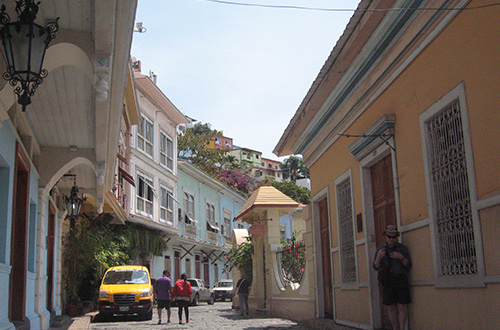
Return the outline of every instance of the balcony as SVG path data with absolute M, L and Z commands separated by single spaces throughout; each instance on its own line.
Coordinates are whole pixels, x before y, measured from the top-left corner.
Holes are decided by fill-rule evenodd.
M 217 240 L 218 234 L 213 232 L 207 231 L 207 238 L 209 242 L 213 243 L 217 243 Z
M 185 235 L 191 236 L 192 237 L 196 237 L 197 229 L 196 231 L 196 226 L 194 225 L 189 224 L 185 223 L 184 226 L 185 231 Z

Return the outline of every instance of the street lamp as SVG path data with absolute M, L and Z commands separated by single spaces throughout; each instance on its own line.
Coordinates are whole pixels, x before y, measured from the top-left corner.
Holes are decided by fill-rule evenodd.
M 46 49 L 58 30 L 58 18 L 53 22 L 44 27 L 34 23 L 39 7 L 40 2 L 36 3 L 32 0 L 16 0 L 16 11 L 18 15 L 18 21 L 10 22 L 10 16 L 5 12 L 6 8 L 2 3 L 0 11 L 0 35 L 4 49 L 7 62 L 7 71 L 3 73 L 3 78 L 8 81 L 11 86 L 15 87 L 14 91 L 18 96 L 18 103 L 22 105 L 22 111 L 26 111 L 26 106 L 31 103 L 31 98 L 34 94 L 38 86 L 48 74 L 47 70 L 42 68 L 43 61 Z
M 70 218 L 70 228 L 74 228 L 76 221 L 80 214 L 81 207 L 83 203 L 86 199 L 82 193 L 82 197 L 78 197 L 79 188 L 76 185 L 76 178 L 74 178 L 74 184 L 71 189 L 70 196 L 65 196 L 65 201 L 67 208 L 67 217 Z

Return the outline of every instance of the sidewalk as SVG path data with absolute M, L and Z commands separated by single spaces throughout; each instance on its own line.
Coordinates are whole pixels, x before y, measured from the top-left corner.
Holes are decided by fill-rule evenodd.
M 93 317 L 98 313 L 96 312 L 90 312 L 81 316 L 69 317 L 67 317 L 67 319 L 62 326 L 58 327 L 50 327 L 49 330 L 88 330 Z

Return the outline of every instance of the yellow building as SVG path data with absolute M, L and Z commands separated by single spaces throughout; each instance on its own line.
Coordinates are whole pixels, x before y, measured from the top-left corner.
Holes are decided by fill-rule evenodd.
M 500 101 L 498 87 L 500 83 L 500 6 L 494 1 L 415 1 L 375 1 L 363 0 L 274 150 L 277 155 L 302 154 L 306 165 L 310 168 L 313 205 L 312 216 L 315 247 L 317 286 L 326 290 L 316 290 L 317 318 L 330 318 L 338 323 L 364 329 L 390 329 L 385 309 L 381 304 L 376 274 L 372 265 L 376 247 L 384 243 L 381 231 L 389 224 L 395 224 L 401 233 L 400 241 L 408 246 L 413 259 L 410 280 L 412 302 L 409 306 L 409 329 L 497 329 L 499 324 L 500 264 L 499 252 L 500 176 L 499 165 Z
M 314 318 L 315 306 L 314 258 L 312 245 L 311 222 L 306 219 L 300 219 L 296 216 L 295 223 L 304 222 L 296 228 L 305 228 L 304 233 L 301 234 L 302 244 L 295 244 L 287 250 L 281 243 L 280 226 L 280 217 L 293 211 L 302 215 L 303 211 L 297 211 L 299 204 L 275 188 L 270 185 L 262 185 L 253 192 L 235 218 L 235 221 L 242 221 L 252 225 L 247 231 L 252 235 L 253 255 L 253 281 L 249 297 L 249 303 L 250 309 L 267 315 L 290 318 L 296 320 L 305 320 Z M 284 253 L 291 253 L 297 263 L 299 254 L 303 254 L 303 269 L 293 274 L 286 263 Z

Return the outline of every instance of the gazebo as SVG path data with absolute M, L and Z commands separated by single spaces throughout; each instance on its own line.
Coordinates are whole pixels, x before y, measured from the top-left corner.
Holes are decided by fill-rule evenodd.
M 252 237 L 251 241 L 254 249 L 253 260 L 253 281 L 249 299 L 250 309 L 270 315 L 301 319 L 314 318 L 314 291 L 310 289 L 310 285 L 308 281 L 309 276 L 305 275 L 301 284 L 297 284 L 298 290 L 285 285 L 280 280 L 281 266 L 278 261 L 277 255 L 281 248 L 280 218 L 293 210 L 303 206 L 270 185 L 262 185 L 256 189 L 234 219 L 248 222 L 251 226 L 248 231 Z M 312 257 L 312 236 L 306 233 L 306 244 L 311 247 L 308 256 Z M 313 264 L 307 261 L 307 265 Z

